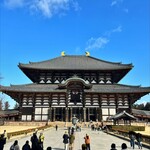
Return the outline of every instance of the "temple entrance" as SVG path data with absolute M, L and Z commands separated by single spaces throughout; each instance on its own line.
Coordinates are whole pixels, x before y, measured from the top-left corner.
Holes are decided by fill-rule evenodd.
M 96 108 L 90 108 L 89 111 L 89 119 L 93 121 L 96 121 L 97 118 L 96 117 L 97 113 Z
M 96 121 L 96 116 L 94 115 L 90 115 L 89 119 L 90 117 L 90 121 Z
M 69 111 L 69 121 L 72 121 L 72 117 L 74 117 L 74 116 L 79 119 L 80 122 L 82 119 L 82 108 L 70 108 Z
M 63 121 L 64 119 L 64 115 L 62 114 L 65 114 L 64 108 L 56 108 L 56 110 L 55 114 L 56 112 L 55 117 L 55 121 Z

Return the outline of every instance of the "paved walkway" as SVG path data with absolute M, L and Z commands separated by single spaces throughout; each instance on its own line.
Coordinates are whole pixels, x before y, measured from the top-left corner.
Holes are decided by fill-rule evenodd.
M 126 143 L 129 148 L 127 149 L 129 150 L 131 149 L 128 141 L 125 141 L 116 137 L 112 136 L 102 132 L 103 131 L 92 131 L 88 128 L 83 128 L 81 132 L 76 132 L 75 135 L 75 141 L 74 150 L 81 150 L 81 146 L 84 142 L 84 137 L 86 134 L 86 133 L 90 136 L 91 140 L 91 150 L 110 150 L 111 143 L 115 143 L 117 147 L 117 150 L 121 150 L 121 147 L 120 147 L 122 143 Z M 64 146 L 62 142 L 62 137 L 64 133 L 67 129 L 65 128 L 58 128 L 58 131 L 55 130 L 55 128 L 51 128 L 44 131 L 43 132 L 43 133 L 45 137 L 44 146 L 44 150 L 49 146 L 51 146 L 53 150 L 63 150 Z M 31 135 L 27 135 L 26 137 L 19 138 L 18 140 L 20 148 L 21 149 L 26 140 L 29 140 L 30 142 Z M 10 147 L 13 143 L 15 139 L 7 141 L 7 142 L 5 146 L 4 150 L 9 150 Z M 138 150 L 138 146 L 136 144 L 135 146 L 135 150 Z M 149 149 L 143 148 L 143 150 L 147 150 Z M 40 132 L 39 130 L 39 132 L 38 135 Z

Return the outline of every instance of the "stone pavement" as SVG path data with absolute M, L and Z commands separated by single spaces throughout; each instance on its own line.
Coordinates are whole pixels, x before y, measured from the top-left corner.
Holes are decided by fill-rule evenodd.
M 129 148 L 127 149 L 129 150 L 131 149 L 128 141 L 123 140 L 113 136 L 107 134 L 101 131 L 92 131 L 88 128 L 82 128 L 82 131 L 80 132 L 75 132 L 75 137 L 74 150 L 81 150 L 81 146 L 84 142 L 84 137 L 86 134 L 86 133 L 90 136 L 91 142 L 91 150 L 110 150 L 111 143 L 115 143 L 117 148 L 117 150 L 121 150 L 121 145 L 122 143 L 126 143 Z M 64 150 L 64 146 L 62 141 L 63 141 L 62 137 L 65 131 L 67 131 L 67 128 L 58 128 L 58 131 L 55 130 L 55 128 L 52 128 L 42 131 L 45 137 L 44 146 L 44 150 L 49 146 L 51 146 L 53 150 Z M 18 137 L 18 141 L 20 148 L 20 150 L 22 149 L 22 147 L 26 140 L 29 140 L 30 142 L 31 135 L 27 135 L 27 136 L 19 138 Z M 13 139 L 8 141 L 7 140 L 6 146 L 5 144 L 4 150 L 9 150 L 10 147 L 13 143 L 15 139 Z M 136 144 L 135 146 L 135 150 L 138 150 L 138 146 Z M 149 149 L 143 148 L 143 150 L 147 150 Z M 38 134 L 41 132 L 40 130 Z M 30 144 L 31 146 L 31 141 Z

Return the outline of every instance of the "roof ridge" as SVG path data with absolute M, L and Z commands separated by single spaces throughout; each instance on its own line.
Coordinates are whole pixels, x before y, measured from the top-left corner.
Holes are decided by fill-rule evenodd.
M 56 59 L 62 58 L 63 57 L 63 58 L 68 57 L 83 57 L 90 58 L 94 60 L 100 61 L 105 63 L 116 64 L 114 65 L 118 64 L 116 65 L 128 66 L 135 67 L 131 64 L 133 63 L 126 64 L 122 64 L 122 62 L 114 62 L 108 61 L 101 59 L 91 56 L 79 55 L 66 55 L 64 56 L 60 56 L 49 59 L 43 61 L 39 61 L 35 62 L 29 61 L 29 63 L 20 63 L 20 61 L 18 66 L 24 65 L 35 64 L 43 63 L 48 61 L 52 61 Z

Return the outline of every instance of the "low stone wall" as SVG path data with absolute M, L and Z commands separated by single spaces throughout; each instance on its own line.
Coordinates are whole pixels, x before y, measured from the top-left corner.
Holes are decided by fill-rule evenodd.
M 47 124 L 46 122 L 26 122 L 16 121 L 12 122 L 8 121 L 6 121 L 5 120 L 4 125 L 9 126 L 43 126 Z

